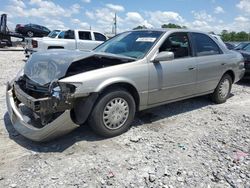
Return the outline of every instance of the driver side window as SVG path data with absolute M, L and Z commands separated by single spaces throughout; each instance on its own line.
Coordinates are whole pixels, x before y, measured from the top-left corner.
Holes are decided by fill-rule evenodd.
M 159 52 L 167 51 L 169 52 L 173 52 L 174 54 L 175 59 L 178 58 L 190 57 L 191 55 L 190 43 L 189 42 L 187 33 L 173 33 L 175 34 L 171 34 L 165 41 L 159 49 Z

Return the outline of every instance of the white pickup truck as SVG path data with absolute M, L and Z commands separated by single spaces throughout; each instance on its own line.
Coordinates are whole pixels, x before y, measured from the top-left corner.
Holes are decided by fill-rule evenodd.
M 91 50 L 93 49 L 100 44 L 107 40 L 107 37 L 103 34 L 99 32 L 90 30 L 66 30 L 68 31 L 53 30 L 47 37 L 39 38 L 30 38 L 26 39 L 25 46 L 25 52 L 26 56 L 28 56 L 34 52 L 52 49 L 60 49 L 77 50 L 75 49 L 82 50 Z

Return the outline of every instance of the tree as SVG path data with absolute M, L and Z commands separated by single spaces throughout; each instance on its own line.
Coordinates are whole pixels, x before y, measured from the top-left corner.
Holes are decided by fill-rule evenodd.
M 148 28 L 144 25 L 140 26 L 142 25 L 140 25 L 136 27 L 132 30 L 145 29 L 146 29 Z
M 171 28 L 182 29 L 183 28 L 184 29 L 188 27 L 184 26 L 181 26 L 176 24 L 170 23 L 166 24 L 164 24 L 160 27 L 165 28 Z
M 221 36 L 222 40 L 226 42 L 226 41 L 230 41 L 230 35 L 228 31 L 227 30 L 223 30 L 221 34 Z
M 240 41 L 238 42 L 244 41 L 248 41 L 249 39 L 249 33 L 245 32 L 246 31 L 237 32 L 231 31 L 233 32 L 228 32 L 227 30 L 223 30 L 221 33 L 222 40 L 226 42 L 227 41 Z

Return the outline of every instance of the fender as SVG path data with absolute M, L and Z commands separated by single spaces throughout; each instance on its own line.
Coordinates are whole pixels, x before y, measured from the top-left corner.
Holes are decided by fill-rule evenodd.
M 132 85 L 135 88 L 137 88 L 136 83 L 133 81 L 127 78 L 123 77 L 113 77 L 115 78 L 110 78 L 100 83 L 94 90 L 94 92 L 100 92 L 109 86 L 113 85 L 114 84 L 124 83 Z

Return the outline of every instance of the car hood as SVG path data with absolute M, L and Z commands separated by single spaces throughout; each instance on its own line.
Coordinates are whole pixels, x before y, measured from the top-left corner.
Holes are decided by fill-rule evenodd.
M 24 70 L 24 74 L 31 80 L 35 82 L 40 85 L 44 85 L 56 80 L 63 78 L 66 74 L 70 66 L 74 63 L 74 68 L 78 70 L 78 72 L 76 70 L 75 73 L 76 74 L 86 69 L 83 71 L 89 71 L 95 69 L 105 67 L 101 65 L 100 58 L 105 57 L 113 60 L 113 62 L 131 62 L 136 59 L 127 57 L 110 54 L 94 52 L 77 51 L 65 50 L 59 49 L 61 50 L 52 50 L 41 52 L 37 52 L 32 55 L 29 59 L 25 65 Z M 92 67 L 94 63 L 98 64 L 98 66 Z M 93 62 L 89 61 L 91 57 Z M 94 62 L 92 57 L 95 57 Z M 112 63 L 113 66 L 116 63 Z M 92 66 L 91 68 L 88 67 Z

